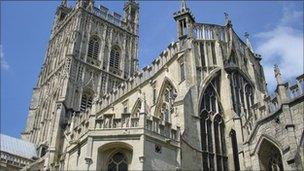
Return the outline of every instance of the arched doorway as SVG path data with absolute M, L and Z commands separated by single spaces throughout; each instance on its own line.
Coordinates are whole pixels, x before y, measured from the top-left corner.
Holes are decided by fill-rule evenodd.
M 264 138 L 263 139 L 260 145 L 260 147 L 258 152 L 258 156 L 261 170 L 274 171 L 282 171 L 283 169 L 282 157 L 280 149 L 274 144 L 268 140 Z

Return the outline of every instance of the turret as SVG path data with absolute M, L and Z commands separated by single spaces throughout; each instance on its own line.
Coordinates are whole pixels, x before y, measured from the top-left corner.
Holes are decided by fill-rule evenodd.
M 124 19 L 127 24 L 128 29 L 136 35 L 138 35 L 139 23 L 139 4 L 134 0 L 129 0 L 125 3 L 124 8 L 124 12 L 125 14 Z
M 281 73 L 280 69 L 278 65 L 274 65 L 274 72 L 277 84 L 277 88 L 276 91 L 278 94 L 280 98 L 281 103 L 283 103 L 287 101 L 288 100 L 286 88 L 286 86 L 288 85 L 284 84 Z
M 249 39 L 249 34 L 250 33 L 246 32 L 245 31 L 244 36 L 246 40 L 246 44 L 247 46 L 251 51 L 253 53 L 254 53 L 251 43 Z
M 94 0 L 77 0 L 76 7 L 77 8 L 82 7 L 83 8 L 87 8 L 89 6 L 94 6 Z
M 174 18 L 176 22 L 177 26 L 177 36 L 180 40 L 181 39 L 189 37 L 192 37 L 193 35 L 193 29 L 195 21 L 195 18 L 191 12 L 192 11 L 188 8 L 185 0 L 182 0 L 180 10 L 174 13 Z
M 67 15 L 70 11 L 70 10 L 67 5 L 68 5 L 68 1 L 66 0 L 62 0 L 61 4 L 57 9 L 55 14 L 54 25 L 53 23 L 52 33 L 53 35 L 53 33 L 56 29 L 57 26 L 60 25 L 61 22 L 65 19 Z

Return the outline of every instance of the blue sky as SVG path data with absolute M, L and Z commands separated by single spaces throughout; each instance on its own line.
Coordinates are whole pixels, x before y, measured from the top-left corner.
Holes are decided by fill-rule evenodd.
M 1 117 L 1 133 L 7 134 L 15 137 L 19 137 L 24 128 L 25 124 L 32 91 L 42 64 L 50 33 L 56 7 L 61 3 L 58 1 L 1 1 Z M 235 1 L 231 2 L 223 1 L 190 1 L 188 4 L 196 18 L 196 22 L 224 24 L 224 11 L 230 14 L 235 31 L 242 37 L 245 31 L 249 32 L 251 36 L 251 40 L 255 52 L 261 54 L 263 59 L 262 62 L 265 67 L 265 74 L 271 90 L 275 85 L 272 68 L 275 63 L 280 64 L 285 80 L 289 80 L 302 73 L 303 73 L 303 2 L 299 1 L 295 2 L 259 1 L 255 2 L 249 1 Z M 179 7 L 179 1 L 140 1 L 140 48 L 139 52 L 140 66 L 142 67 L 150 63 L 160 52 L 166 48 L 168 44 L 176 39 L 176 32 L 175 23 L 172 15 Z M 96 6 L 102 4 L 106 6 L 111 10 L 122 14 L 123 1 L 96 1 Z

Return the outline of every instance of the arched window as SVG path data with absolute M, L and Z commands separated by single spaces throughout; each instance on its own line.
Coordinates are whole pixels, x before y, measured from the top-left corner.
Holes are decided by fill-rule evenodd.
M 230 133 L 230 135 L 232 146 L 234 166 L 235 171 L 239 171 L 240 169 L 239 159 L 238 152 L 238 146 L 237 142 L 236 133 L 234 130 L 231 130 Z
M 99 49 L 100 44 L 99 42 L 99 38 L 98 38 L 94 36 L 95 37 L 91 37 L 89 43 L 88 51 L 87 56 L 91 58 L 98 59 Z
M 112 67 L 118 69 L 119 69 L 120 57 L 120 50 L 118 46 L 114 46 L 111 51 L 110 56 L 110 65 L 109 63 L 110 67 Z
M 124 154 L 120 152 L 117 153 L 111 157 L 109 161 L 108 162 L 108 171 L 127 171 L 128 169 L 127 159 L 126 158 Z
M 247 104 L 246 108 L 250 111 L 250 108 L 253 104 L 254 99 L 252 89 L 250 85 L 246 85 L 245 90 L 246 100 L 246 104 Z
M 132 117 L 139 117 L 140 111 L 142 106 L 142 102 L 140 100 L 136 100 L 138 101 L 136 102 L 132 112 Z
M 160 98 L 159 102 L 157 106 L 159 114 L 160 119 L 166 122 L 171 122 L 171 116 L 174 112 L 174 107 L 173 107 L 175 99 L 177 95 L 176 91 L 172 85 L 167 81 L 166 81 L 162 87 L 161 89 Z
M 253 89 L 252 87 L 247 80 L 246 78 L 241 75 L 237 73 L 232 73 L 230 76 L 230 84 L 234 111 L 240 116 L 242 111 L 242 106 L 243 108 L 244 112 L 248 117 L 250 113 L 250 108 L 254 103 Z
M 92 100 L 93 98 L 92 94 L 88 93 L 83 93 L 81 101 L 80 110 L 80 111 L 84 112 L 86 109 L 91 108 L 92 104 Z
M 206 89 L 203 97 L 200 109 L 201 113 L 200 115 L 201 117 L 201 143 L 203 154 L 202 152 L 203 164 L 204 170 L 228 170 L 227 162 L 227 158 L 225 142 L 225 132 L 224 122 L 221 113 L 219 100 L 218 87 L 218 80 L 213 80 Z

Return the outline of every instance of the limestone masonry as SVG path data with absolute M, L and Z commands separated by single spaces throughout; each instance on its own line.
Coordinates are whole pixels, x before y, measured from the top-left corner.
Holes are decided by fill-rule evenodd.
M 67 0 L 63 0 L 57 9 L 45 59 L 32 95 L 26 127 L 22 135 L 23 139 L 36 144 L 38 157 L 25 166 L 23 170 L 106 170 L 114 171 L 135 170 L 304 170 L 303 148 L 304 144 L 304 75 L 297 77 L 294 85 L 284 82 L 279 67 L 275 65 L 274 72 L 277 83 L 274 97 L 268 94 L 263 69 L 260 62 L 262 57 L 253 51 L 247 33 L 244 41 L 235 33 L 229 16 L 225 13 L 225 24 L 221 25 L 198 23 L 185 1 L 181 1 L 180 9 L 173 15 L 177 29 L 177 40 L 169 44 L 149 66 L 139 69 L 138 62 L 139 4 L 134 0 L 125 1 L 124 14 L 112 13 L 104 6 L 96 7 L 93 0 L 77 0 L 75 7 L 67 7 Z

